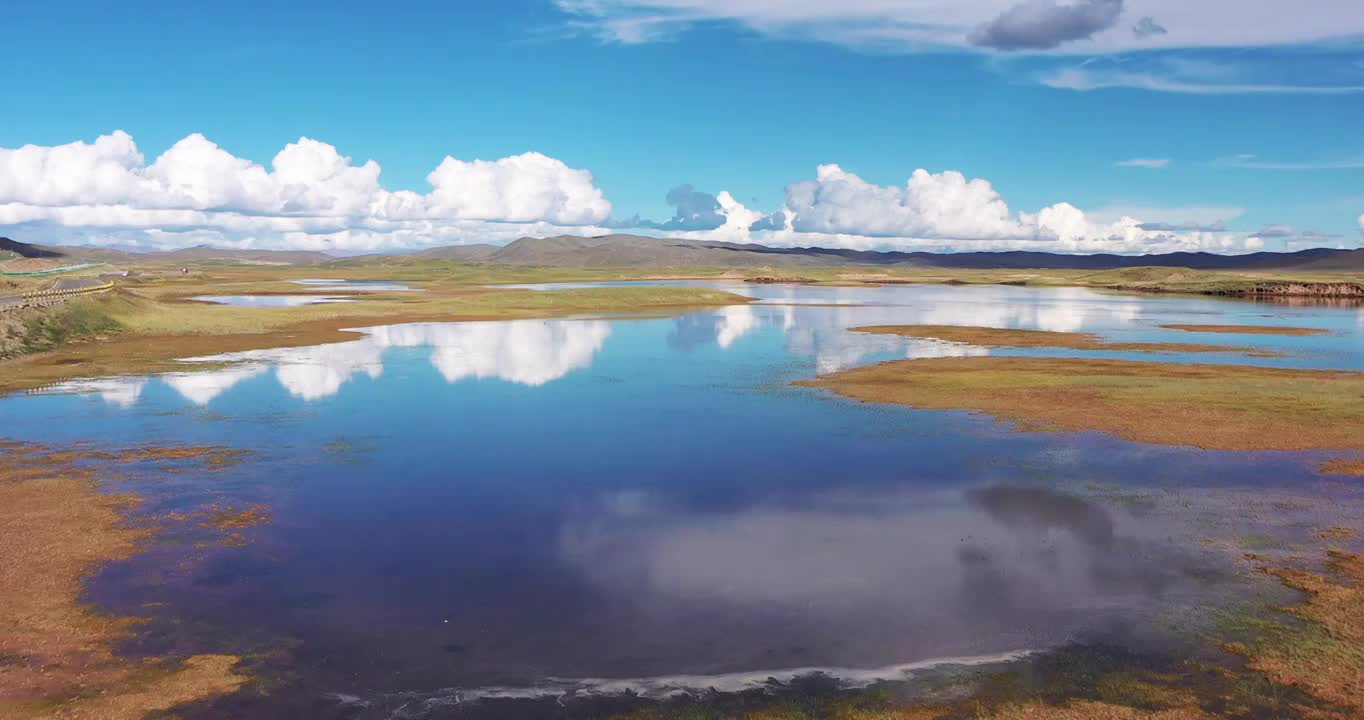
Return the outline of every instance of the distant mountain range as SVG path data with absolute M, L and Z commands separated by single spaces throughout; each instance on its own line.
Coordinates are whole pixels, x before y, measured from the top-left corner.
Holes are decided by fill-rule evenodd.
M 217 260 L 235 262 L 282 264 L 317 264 L 334 261 L 339 258 L 322 252 L 226 249 L 207 246 L 199 246 L 169 251 L 153 251 L 145 252 L 122 249 L 85 246 L 49 246 L 25 243 L 0 236 L 0 260 L 21 258 L 58 261 L 63 259 L 80 263 L 99 262 L 117 263 L 138 262 L 192 263 Z M 9 253 L 12 257 L 6 258 L 4 253 Z
M 1364 250 L 1312 249 L 1289 253 L 1264 252 L 1242 255 L 1185 252 L 1135 256 L 1106 254 L 1080 255 L 1025 251 L 948 253 L 862 251 L 825 248 L 775 248 L 752 244 L 739 244 L 615 234 L 597 237 L 563 236 L 544 238 L 523 238 L 503 246 L 480 244 L 439 247 L 400 255 L 372 255 L 344 259 L 323 252 L 221 249 L 203 246 L 164 252 L 138 252 L 101 248 L 33 245 L 0 237 L 0 262 L 8 252 L 13 257 L 84 262 L 228 262 L 314 265 L 342 261 L 351 264 L 397 257 L 493 264 L 596 268 L 700 268 L 786 268 L 848 266 L 895 266 L 955 269 L 1072 269 L 1102 271 L 1139 267 L 1179 267 L 1204 270 L 1364 271 Z
M 439 247 L 415 253 L 411 256 L 479 263 L 596 268 L 666 267 L 759 267 L 902 266 L 965 269 L 1076 269 L 1102 271 L 1138 267 L 1180 267 L 1204 270 L 1257 270 L 1364 271 L 1364 250 L 1311 249 L 1290 253 L 1263 252 L 1245 255 L 1226 255 L 1188 252 L 1133 256 L 1106 254 L 1080 255 L 1025 251 L 948 253 L 863 251 L 812 247 L 800 248 L 776 248 L 759 245 L 658 238 L 619 234 L 597 237 L 563 236 L 544 238 L 523 238 L 504 246 L 480 245 Z

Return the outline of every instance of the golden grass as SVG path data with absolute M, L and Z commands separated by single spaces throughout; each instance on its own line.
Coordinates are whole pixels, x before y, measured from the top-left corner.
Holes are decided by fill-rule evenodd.
M 1161 328 L 1197 333 L 1241 334 L 1261 335 L 1306 336 L 1328 334 L 1329 330 L 1314 328 L 1275 326 L 1238 325 L 1163 324 Z
M 1320 538 L 1328 541 L 1351 540 L 1358 536 L 1358 531 L 1353 528 L 1334 526 L 1336 527 L 1324 528 L 1317 533 Z
M 1356 476 L 1364 477 L 1364 460 L 1354 459 L 1338 459 L 1323 463 L 1320 467 L 1320 471 L 1324 474 L 1333 475 Z
M 1287 586 L 1307 594 L 1306 602 L 1283 609 L 1288 613 L 1306 622 L 1307 628 L 1288 628 L 1252 645 L 1233 648 L 1247 657 L 1252 668 L 1263 673 L 1276 683 L 1299 688 L 1346 711 L 1348 715 L 1321 715 L 1325 717 L 1364 717 L 1364 556 L 1329 550 L 1329 570 L 1336 578 L 1292 568 L 1264 567 L 1263 571 L 1277 578 Z
M 934 339 L 988 347 L 1059 348 L 1092 351 L 1098 350 L 1144 352 L 1220 353 L 1239 352 L 1261 355 L 1269 354 L 1250 348 L 1210 344 L 1161 343 L 1117 343 L 1107 341 L 1097 334 L 1088 333 L 994 328 L 990 327 L 941 325 L 895 325 L 891 326 L 868 326 L 853 328 L 854 331 Z
M 1031 431 L 1101 431 L 1133 441 L 1228 450 L 1364 450 L 1364 373 L 1283 369 L 1236 365 L 1187 364 L 1066 358 L 978 357 L 895 361 L 836 373 L 798 384 L 825 388 L 860 401 L 897 403 L 926 409 L 962 409 L 983 412 Z
M 874 709 L 851 707 L 835 707 L 831 716 L 833 720 L 1111 720 L 1212 720 L 1216 717 L 1193 705 L 1185 707 L 1152 710 L 1135 708 L 1089 700 L 1075 700 L 1064 704 L 1049 704 L 1035 701 L 1005 704 L 997 707 L 917 707 Z M 778 706 L 756 710 L 742 715 L 745 720 L 806 720 L 815 716 L 800 710 Z
M 799 705 L 777 705 L 736 713 L 671 713 L 650 709 L 614 716 L 614 720 L 661 720 L 667 718 L 738 718 L 745 720 L 813 720 L 818 717 L 833 720 L 1212 720 L 1216 717 L 1195 706 L 1152 710 L 1135 708 L 1089 700 L 1076 700 L 1062 704 L 1049 704 L 1035 701 L 1012 703 L 995 706 L 979 706 L 967 701 L 951 707 L 929 706 L 893 708 L 864 708 L 841 703 L 821 711 L 812 711 Z
M 1027 703 L 1005 706 L 987 714 L 976 716 L 983 720 L 1211 720 L 1216 717 L 1196 707 L 1190 707 L 1155 710 L 1146 710 L 1087 700 L 1078 700 L 1062 705 L 1051 705 L 1039 703 Z
M 80 603 L 81 581 L 103 563 L 130 557 L 149 532 L 124 526 L 120 514 L 136 499 L 97 493 L 90 468 L 78 464 L 79 453 L 52 453 L 41 447 L 8 444 L 0 448 L 6 462 L 0 468 L 0 587 L 0 718 L 98 718 L 102 720 L 134 720 L 148 713 L 234 691 L 247 680 L 234 671 L 238 658 L 220 655 L 198 655 L 177 662 L 159 659 L 138 661 L 114 655 L 114 644 L 126 635 L 134 620 L 103 615 Z

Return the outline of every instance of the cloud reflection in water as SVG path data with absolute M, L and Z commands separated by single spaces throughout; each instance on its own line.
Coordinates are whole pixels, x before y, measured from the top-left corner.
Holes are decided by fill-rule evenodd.
M 964 491 L 901 490 L 872 495 L 839 494 L 805 501 L 795 506 L 760 505 L 728 512 L 694 512 L 634 491 L 605 497 L 593 508 L 566 522 L 559 537 L 560 562 L 584 576 L 604 597 L 633 598 L 651 616 L 745 617 L 754 636 L 776 631 L 804 639 L 827 638 L 837 662 L 870 663 L 892 658 L 918 659 L 944 653 L 993 652 L 1050 641 L 1094 623 L 1100 611 L 1142 609 L 1180 589 L 1193 591 L 1201 561 L 1167 542 L 1170 530 L 1163 522 L 1137 518 L 1077 497 L 1044 488 L 996 486 Z
M 468 378 L 493 378 L 529 386 L 541 386 L 590 365 L 612 331 L 610 322 L 597 320 L 516 320 L 495 322 L 417 323 L 361 329 L 364 337 L 353 341 L 306 347 L 269 349 L 196 358 L 190 362 L 224 362 L 232 365 L 219 369 L 161 375 L 160 379 L 191 403 L 205 406 L 241 382 L 272 372 L 289 394 L 305 400 L 316 400 L 336 395 L 343 385 L 359 375 L 375 379 L 382 377 L 384 352 L 392 348 L 431 348 L 430 362 L 450 384 Z M 108 403 L 125 408 L 137 403 L 147 379 L 113 379 L 71 382 L 60 386 L 60 390 L 98 393 Z

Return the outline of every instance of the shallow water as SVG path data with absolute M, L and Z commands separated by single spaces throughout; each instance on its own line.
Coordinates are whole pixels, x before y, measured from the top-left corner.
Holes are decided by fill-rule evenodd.
M 351 292 L 357 291 L 376 292 L 402 292 L 413 291 L 417 289 L 405 284 L 382 280 L 311 279 L 290 280 L 290 283 L 308 286 L 315 290 Z
M 868 324 L 933 323 L 1097 332 L 1113 340 L 1249 344 L 1285 352 L 1285 358 L 1163 354 L 1160 359 L 1364 370 L 1364 310 L 1292 307 L 1218 300 L 1105 294 L 1079 289 L 920 286 L 833 288 L 718 284 L 765 301 L 667 318 L 591 318 L 412 324 L 370 328 L 352 342 L 197 359 L 238 362 L 206 371 L 74 382 L 52 391 L 0 399 L 0 415 L 16 440 L 220 444 L 257 450 L 257 458 L 209 477 L 133 478 L 116 484 L 149 496 L 144 512 L 155 515 L 207 502 L 268 503 L 274 518 L 242 548 L 195 548 L 191 537 L 161 542 L 133 560 L 108 567 L 91 585 L 91 599 L 114 612 L 147 615 L 146 603 L 165 603 L 130 652 L 270 652 L 264 671 L 288 667 L 284 689 L 239 702 L 251 717 L 444 717 L 470 698 L 624 690 L 666 694 L 681 687 L 743 687 L 819 667 L 855 683 L 902 675 L 942 658 L 989 658 L 1184 617 L 1200 604 L 1247 593 L 1232 551 L 1204 540 L 1251 534 L 1266 522 L 1308 533 L 1328 512 L 1358 505 L 1354 486 L 1323 482 L 1308 454 L 1216 452 L 1135 444 L 1095 434 L 1027 434 L 972 414 L 859 404 L 788 384 L 824 372 L 895 358 L 982 355 L 1001 350 L 847 331 Z M 1322 327 L 1332 334 L 1307 337 L 1196 335 L 1156 327 L 1180 322 Z
M 344 297 L 315 295 L 222 295 L 218 296 L 198 296 L 189 298 L 190 300 L 217 304 L 248 307 L 294 307 L 310 305 L 351 302 L 352 300 Z

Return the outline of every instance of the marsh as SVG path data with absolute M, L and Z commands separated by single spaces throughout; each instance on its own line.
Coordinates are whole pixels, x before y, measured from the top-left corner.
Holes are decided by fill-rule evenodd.
M 1246 574 L 1238 539 L 1273 534 L 1289 547 L 1309 541 L 1315 528 L 1358 524 L 1359 486 L 1330 482 L 1318 473 L 1322 452 L 1206 450 L 1179 444 L 1141 444 L 1098 432 L 1028 432 L 984 414 L 853 401 L 796 382 L 889 360 L 1012 357 L 1152 361 L 1143 344 L 1161 344 L 1160 362 L 1205 363 L 1211 353 L 1218 363 L 1309 371 L 1364 370 L 1364 315 L 1356 308 L 1280 307 L 1221 300 L 1117 295 L 1077 289 L 905 286 L 874 288 L 706 285 L 763 301 L 649 318 L 626 315 L 399 324 L 357 328 L 354 340 L 187 358 L 175 372 L 83 379 L 0 400 L 15 439 L 59 443 L 209 445 L 251 450 L 251 456 L 211 474 L 125 473 L 105 486 L 145 498 L 132 517 L 157 518 L 217 505 L 265 509 L 232 543 L 206 542 L 195 523 L 103 569 L 87 585 L 87 598 L 105 613 L 150 618 L 120 649 L 134 656 L 234 655 L 252 681 L 241 691 L 184 713 L 189 718 L 230 711 L 255 717 L 382 717 L 399 705 L 426 709 L 402 717 L 453 717 L 481 699 L 743 690 L 819 672 L 852 686 L 905 678 L 937 665 L 995 664 L 1085 638 L 1179 649 L 1209 618 L 1204 610 L 1254 596 L 1287 599 L 1290 593 Z M 1092 334 L 1105 340 L 1074 347 L 980 345 L 853 328 L 896 324 L 956 325 Z M 1160 325 L 1207 323 L 1321 328 L 1321 335 L 1285 335 L 1247 337 L 1209 335 L 1184 354 L 1190 334 Z

